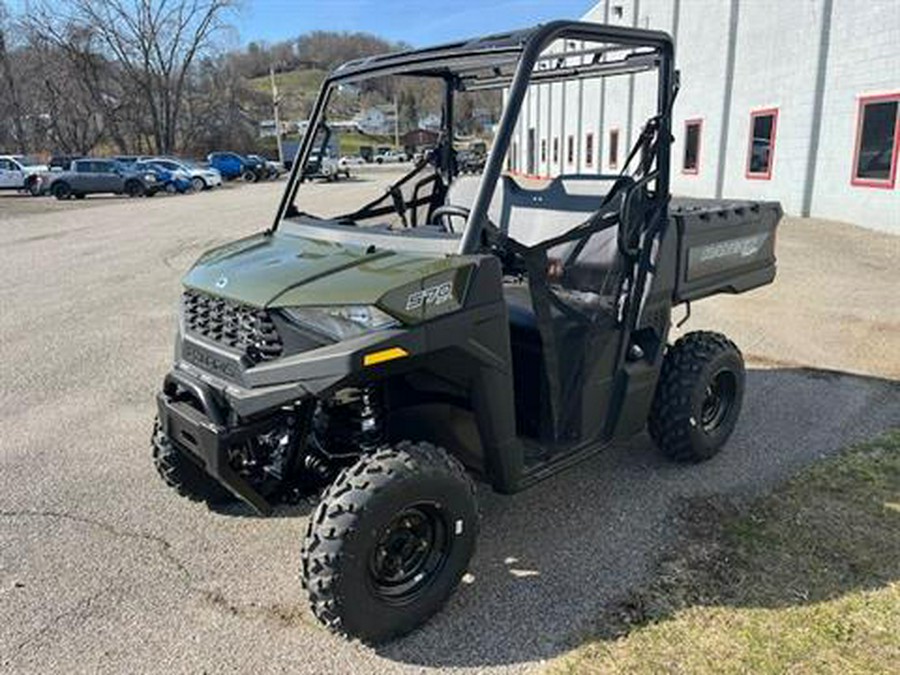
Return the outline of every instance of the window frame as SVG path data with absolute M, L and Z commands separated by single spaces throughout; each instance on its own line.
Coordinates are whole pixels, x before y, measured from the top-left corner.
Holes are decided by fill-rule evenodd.
M 682 174 L 687 175 L 699 175 L 702 144 L 703 118 L 693 118 L 684 120 L 684 146 L 682 156 Z M 688 126 L 698 126 L 697 137 L 697 147 L 695 155 L 695 165 L 693 169 L 686 168 L 686 164 L 688 144 Z
M 552 162 L 555 166 L 560 163 L 559 160 L 560 156 L 559 151 L 560 150 L 559 137 L 554 135 L 552 146 Z
M 858 100 L 856 120 L 856 131 L 851 169 L 851 185 L 858 187 L 868 187 L 886 189 L 893 189 L 896 184 L 900 145 L 900 91 L 894 92 L 859 96 Z M 891 166 L 889 178 L 885 179 L 861 178 L 857 176 L 859 155 L 861 149 L 862 133 L 864 118 L 864 110 L 867 105 L 874 103 L 893 102 L 897 102 L 897 109 L 894 122 L 894 138 L 891 156 Z
M 547 163 L 547 138 L 541 138 L 540 145 L 540 154 L 541 160 L 540 158 L 541 163 Z
M 619 152 L 620 130 L 617 126 L 609 129 L 608 162 L 607 162 L 610 169 L 617 169 L 619 165 Z M 613 142 L 613 138 L 615 138 L 615 142 Z
M 574 165 L 575 161 L 575 146 L 574 135 L 570 134 L 567 136 L 566 147 L 566 164 L 569 166 Z
M 585 167 L 593 167 L 594 163 L 594 132 L 587 132 L 585 139 Z
M 750 123 L 748 131 L 748 146 L 746 163 L 745 168 L 745 178 L 752 180 L 771 180 L 774 169 L 775 152 L 776 148 L 779 111 L 779 107 L 771 107 L 752 110 L 750 114 Z M 773 117 L 770 139 L 769 161 L 766 172 L 751 172 L 751 164 L 754 138 L 753 133 L 753 129 L 756 117 L 771 116 Z

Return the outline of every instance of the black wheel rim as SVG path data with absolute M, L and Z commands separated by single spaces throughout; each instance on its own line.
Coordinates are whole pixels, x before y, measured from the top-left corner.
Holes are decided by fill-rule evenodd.
M 707 433 L 712 433 L 719 429 L 729 416 L 734 404 L 736 395 L 736 380 L 734 374 L 728 370 L 721 370 L 714 375 L 706 389 L 701 407 L 700 418 L 701 427 Z
M 449 553 L 449 531 L 443 511 L 436 504 L 417 504 L 398 513 L 380 533 L 369 561 L 370 578 L 376 594 L 389 602 L 401 604 L 414 600 L 434 579 L 444 566 Z

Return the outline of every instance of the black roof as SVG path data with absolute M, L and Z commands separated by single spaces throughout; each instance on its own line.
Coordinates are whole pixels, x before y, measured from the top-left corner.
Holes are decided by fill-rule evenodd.
M 377 55 L 351 61 L 336 68 L 329 77 L 332 82 L 349 83 L 374 76 L 396 74 L 433 77 L 455 77 L 463 81 L 497 80 L 497 86 L 503 86 L 502 80 L 508 80 L 523 51 L 534 41 L 542 49 L 557 40 L 587 41 L 599 44 L 593 49 L 576 52 L 586 58 L 594 57 L 594 63 L 599 66 L 600 55 L 626 51 L 625 57 L 640 55 L 634 51 L 641 48 L 651 48 L 650 54 L 661 48 L 672 50 L 671 36 L 663 32 L 577 21 L 556 21 L 524 29 L 474 38 L 421 49 Z

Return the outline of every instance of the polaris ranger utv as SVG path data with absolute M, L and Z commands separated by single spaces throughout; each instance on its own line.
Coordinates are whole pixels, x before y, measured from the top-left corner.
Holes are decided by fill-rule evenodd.
M 555 22 L 527 30 L 347 63 L 326 78 L 271 229 L 205 253 L 185 277 L 174 365 L 159 394 L 152 455 L 163 479 L 185 497 L 209 502 L 235 496 L 263 515 L 280 502 L 318 494 L 301 551 L 302 579 L 315 615 L 333 631 L 375 643 L 409 632 L 435 612 L 458 585 L 472 555 L 479 523 L 472 478 L 510 495 L 647 428 L 662 453 L 689 463 L 712 458 L 729 438 L 739 414 L 746 379 L 738 347 L 722 335 L 698 331 L 667 345 L 674 307 L 718 293 L 741 293 L 773 281 L 775 229 L 781 215 L 779 204 L 670 199 L 671 108 L 677 89 L 671 38 L 660 32 L 574 22 Z M 389 76 L 426 78 L 441 87 L 443 128 L 435 150 L 369 204 L 339 204 L 339 216 L 313 215 L 297 199 L 306 162 L 329 143 L 326 109 L 331 98 Z M 619 175 L 564 175 L 539 183 L 518 180 L 504 169 L 529 86 L 646 73 L 656 78 L 654 109 Z M 504 90 L 504 108 L 482 176 L 458 176 L 453 146 L 454 102 L 462 94 L 492 89 Z

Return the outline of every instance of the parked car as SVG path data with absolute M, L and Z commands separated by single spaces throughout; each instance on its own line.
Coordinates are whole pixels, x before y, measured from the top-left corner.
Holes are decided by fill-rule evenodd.
M 260 165 L 265 171 L 265 179 L 273 180 L 281 176 L 285 171 L 283 165 L 277 162 L 268 159 L 262 156 L 255 154 L 247 155 L 247 159 Z
M 133 165 L 135 170 L 141 172 L 156 173 L 158 185 L 161 185 L 161 189 L 171 194 L 184 194 L 193 191 L 194 187 L 190 175 L 185 171 L 178 169 L 172 169 L 168 168 L 157 161 L 138 161 Z
M 375 156 L 374 161 L 379 164 L 390 163 L 397 163 L 409 161 L 409 157 L 404 151 L 396 150 L 388 150 Z
M 267 170 L 264 164 L 233 152 L 214 152 L 207 157 L 210 166 L 218 170 L 225 179 L 230 180 L 239 178 L 246 182 L 256 182 L 266 176 Z
M 469 150 L 459 150 L 456 155 L 456 162 L 459 173 L 464 174 L 479 174 L 484 170 L 486 159 L 485 155 Z
M 346 178 L 350 178 L 350 172 L 349 167 L 340 165 L 338 161 L 327 154 L 323 156 L 319 153 L 314 151 L 310 156 L 303 172 L 303 179 L 309 179 L 320 178 L 330 181 L 338 180 L 341 174 Z
M 40 176 L 49 170 L 48 166 L 41 164 L 29 157 L 18 155 L 0 155 L 0 189 L 27 191 L 36 196 L 40 193 Z
M 49 179 L 48 192 L 61 201 L 72 198 L 81 199 L 90 194 L 125 194 L 131 197 L 145 196 L 152 197 L 162 188 L 155 172 L 137 170 L 110 159 L 85 158 L 72 161 L 70 170 L 48 174 Z
M 223 182 L 223 177 L 220 171 L 209 166 L 205 166 L 191 161 L 173 157 L 141 157 L 141 161 L 151 161 L 167 170 L 184 172 L 190 177 L 194 191 L 199 192 L 221 186 Z
M 340 158 L 339 163 L 341 167 L 357 166 L 367 164 L 364 158 L 358 155 L 345 155 Z

